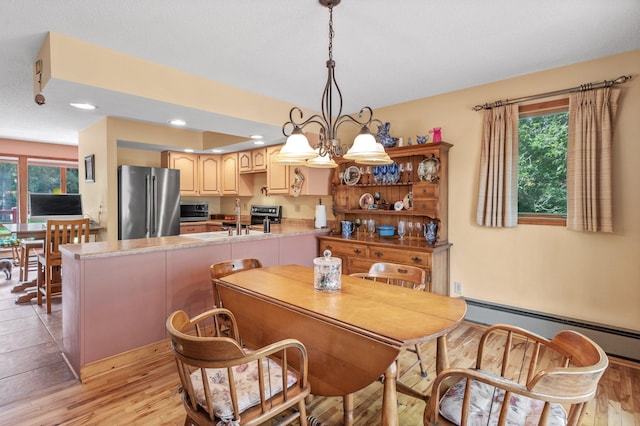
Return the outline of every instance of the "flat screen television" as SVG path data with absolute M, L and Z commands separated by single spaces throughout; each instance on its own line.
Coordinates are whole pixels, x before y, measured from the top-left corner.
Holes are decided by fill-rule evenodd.
M 82 203 L 80 194 L 61 194 L 39 193 L 29 193 L 29 222 L 45 222 L 49 219 L 77 219 L 83 217 Z

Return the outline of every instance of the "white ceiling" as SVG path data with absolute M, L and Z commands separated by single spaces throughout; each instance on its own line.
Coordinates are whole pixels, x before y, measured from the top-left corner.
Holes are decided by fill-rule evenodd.
M 281 129 L 225 117 L 73 84 L 45 88 L 46 106 L 35 105 L 32 84 L 32 64 L 49 30 L 210 79 L 315 110 L 320 109 L 320 99 L 326 77 L 328 34 L 328 11 L 313 0 L 0 0 L 0 138 L 76 144 L 78 132 L 106 115 L 146 121 L 166 125 L 168 119 L 179 116 L 189 121 L 189 128 L 245 136 L 258 132 L 264 133 L 268 143 L 282 140 Z M 640 48 L 640 0 L 386 0 L 344 0 L 334 10 L 336 78 L 344 96 L 344 112 L 357 112 L 362 106 L 381 107 Z M 100 106 L 95 112 L 80 111 L 67 106 L 70 99 L 84 99 Z M 576 85 L 584 82 L 576 75 Z

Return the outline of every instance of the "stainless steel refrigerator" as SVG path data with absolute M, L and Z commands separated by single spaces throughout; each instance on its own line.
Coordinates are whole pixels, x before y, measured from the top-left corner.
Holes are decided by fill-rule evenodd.
M 180 173 L 177 169 L 142 167 L 138 166 L 120 165 L 118 169 L 118 240 L 178 235 L 180 230 Z

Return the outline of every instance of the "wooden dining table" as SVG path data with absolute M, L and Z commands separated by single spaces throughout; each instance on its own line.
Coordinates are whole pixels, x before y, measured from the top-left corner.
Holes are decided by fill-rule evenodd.
M 22 239 L 42 240 L 46 238 L 46 223 L 10 223 L 1 225 L 17 238 Z M 37 296 L 36 279 L 30 280 L 26 279 L 12 288 L 13 293 L 27 292 L 18 296 L 15 302 L 17 304 L 24 303 L 28 303 Z M 96 223 L 90 223 L 90 234 L 95 237 L 101 230 L 105 229 L 103 226 Z M 25 277 L 28 277 L 28 261 L 29 253 L 24 253 L 20 268 L 25 268 Z
M 325 293 L 314 290 L 314 268 L 296 265 L 280 265 L 243 271 L 214 280 L 214 292 L 217 305 L 231 310 L 237 318 L 241 337 L 248 347 L 260 347 L 285 338 L 296 338 L 306 346 L 309 356 L 309 372 L 312 394 L 320 396 L 345 396 L 345 424 L 353 424 L 353 393 L 366 387 L 384 374 L 382 425 L 398 425 L 396 380 L 397 372 L 396 359 L 403 348 L 437 338 L 437 358 L 436 365 L 438 372 L 448 366 L 446 334 L 462 322 L 466 312 L 466 304 L 464 300 L 361 279 L 345 275 L 341 277 L 341 291 Z

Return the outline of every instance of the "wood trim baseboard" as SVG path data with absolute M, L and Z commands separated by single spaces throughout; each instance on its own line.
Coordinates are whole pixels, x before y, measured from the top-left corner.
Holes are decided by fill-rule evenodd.
M 125 352 L 100 360 L 84 365 L 80 371 L 80 382 L 85 383 L 106 373 L 123 368 L 140 361 L 140 359 L 144 359 L 148 360 L 155 357 L 166 356 L 171 350 L 170 338 Z

